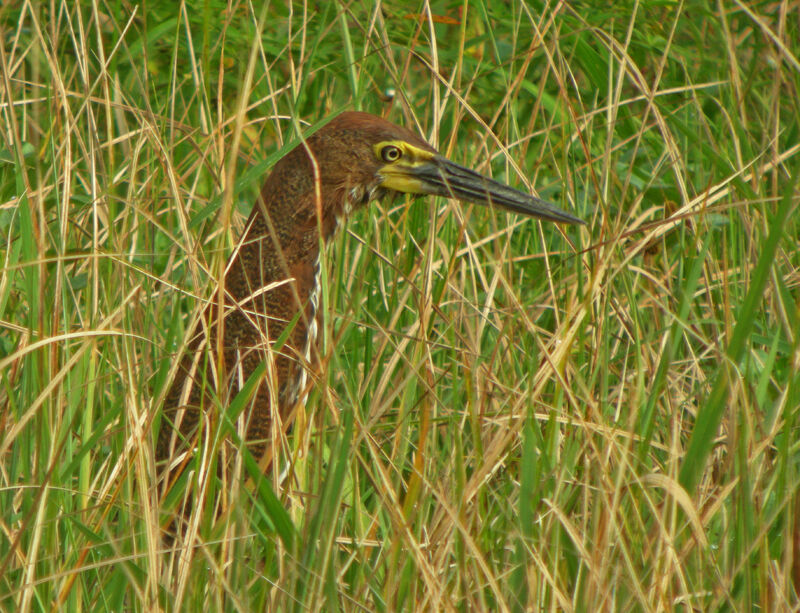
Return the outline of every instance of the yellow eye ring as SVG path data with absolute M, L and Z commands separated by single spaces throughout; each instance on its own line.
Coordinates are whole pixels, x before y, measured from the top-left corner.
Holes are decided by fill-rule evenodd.
M 402 151 L 397 147 L 393 145 L 387 145 L 381 149 L 380 154 L 383 161 L 388 163 L 395 162 L 402 157 Z

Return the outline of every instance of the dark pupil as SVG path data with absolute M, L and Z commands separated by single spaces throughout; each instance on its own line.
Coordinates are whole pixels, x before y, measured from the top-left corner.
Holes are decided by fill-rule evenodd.
M 393 147 L 387 147 L 384 151 L 384 159 L 387 161 L 396 161 L 399 157 L 399 152 L 397 148 Z

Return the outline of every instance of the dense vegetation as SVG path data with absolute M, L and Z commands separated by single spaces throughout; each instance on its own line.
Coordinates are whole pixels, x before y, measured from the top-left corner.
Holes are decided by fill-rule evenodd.
M 407 2 L 228 3 L 206 0 L 198 10 L 179 3 L 6 1 L 0 9 L 0 268 L 0 610 L 497 610 L 798 610 L 800 583 L 799 288 L 800 10 L 795 3 L 616 3 L 430 2 L 409 10 Z M 244 466 L 231 486 L 212 483 L 209 500 L 223 498 L 230 512 L 220 518 L 197 507 L 198 536 L 173 548 L 161 541 L 153 446 L 163 400 L 189 325 L 205 304 L 268 168 L 307 130 L 344 108 L 367 110 L 417 130 L 450 158 L 537 194 L 588 220 L 585 228 L 551 226 L 496 211 L 433 199 L 385 201 L 353 216 L 326 254 L 322 362 L 317 382 L 280 456 L 289 478 L 249 480 Z

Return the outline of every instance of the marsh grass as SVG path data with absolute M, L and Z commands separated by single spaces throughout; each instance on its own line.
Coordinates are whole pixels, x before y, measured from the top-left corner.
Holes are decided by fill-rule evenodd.
M 1 9 L 0 231 L 4 237 L 0 286 L 0 608 L 7 611 L 54 610 L 797 610 L 800 573 L 798 274 L 797 176 L 800 171 L 800 13 L 790 3 L 664 3 L 596 9 L 592 4 L 434 2 L 409 10 L 406 3 L 228 4 L 208 0 L 198 9 L 171 3 L 7 3 Z M 162 404 L 190 326 L 208 299 L 266 172 L 305 130 L 344 108 L 367 110 L 419 130 L 445 155 L 548 199 L 588 220 L 585 228 L 546 226 L 504 213 L 432 199 L 385 201 L 353 216 L 326 254 L 320 370 L 274 467 L 289 469 L 281 484 L 243 456 L 230 483 L 208 478 L 192 517 L 192 537 L 162 543 L 153 444 Z M 220 414 L 220 431 L 235 437 L 236 400 Z M 193 474 L 215 474 L 208 453 L 195 462 Z M 196 476 L 179 484 L 176 496 L 200 484 Z

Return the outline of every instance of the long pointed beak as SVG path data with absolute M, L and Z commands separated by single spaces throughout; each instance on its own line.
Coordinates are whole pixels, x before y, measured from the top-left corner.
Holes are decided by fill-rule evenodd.
M 498 206 L 514 212 L 549 221 L 573 224 L 586 224 L 583 220 L 549 203 L 489 178 L 440 156 L 436 156 L 428 162 L 424 162 L 408 169 L 409 174 L 415 178 L 427 193 L 461 200 L 487 206 Z

